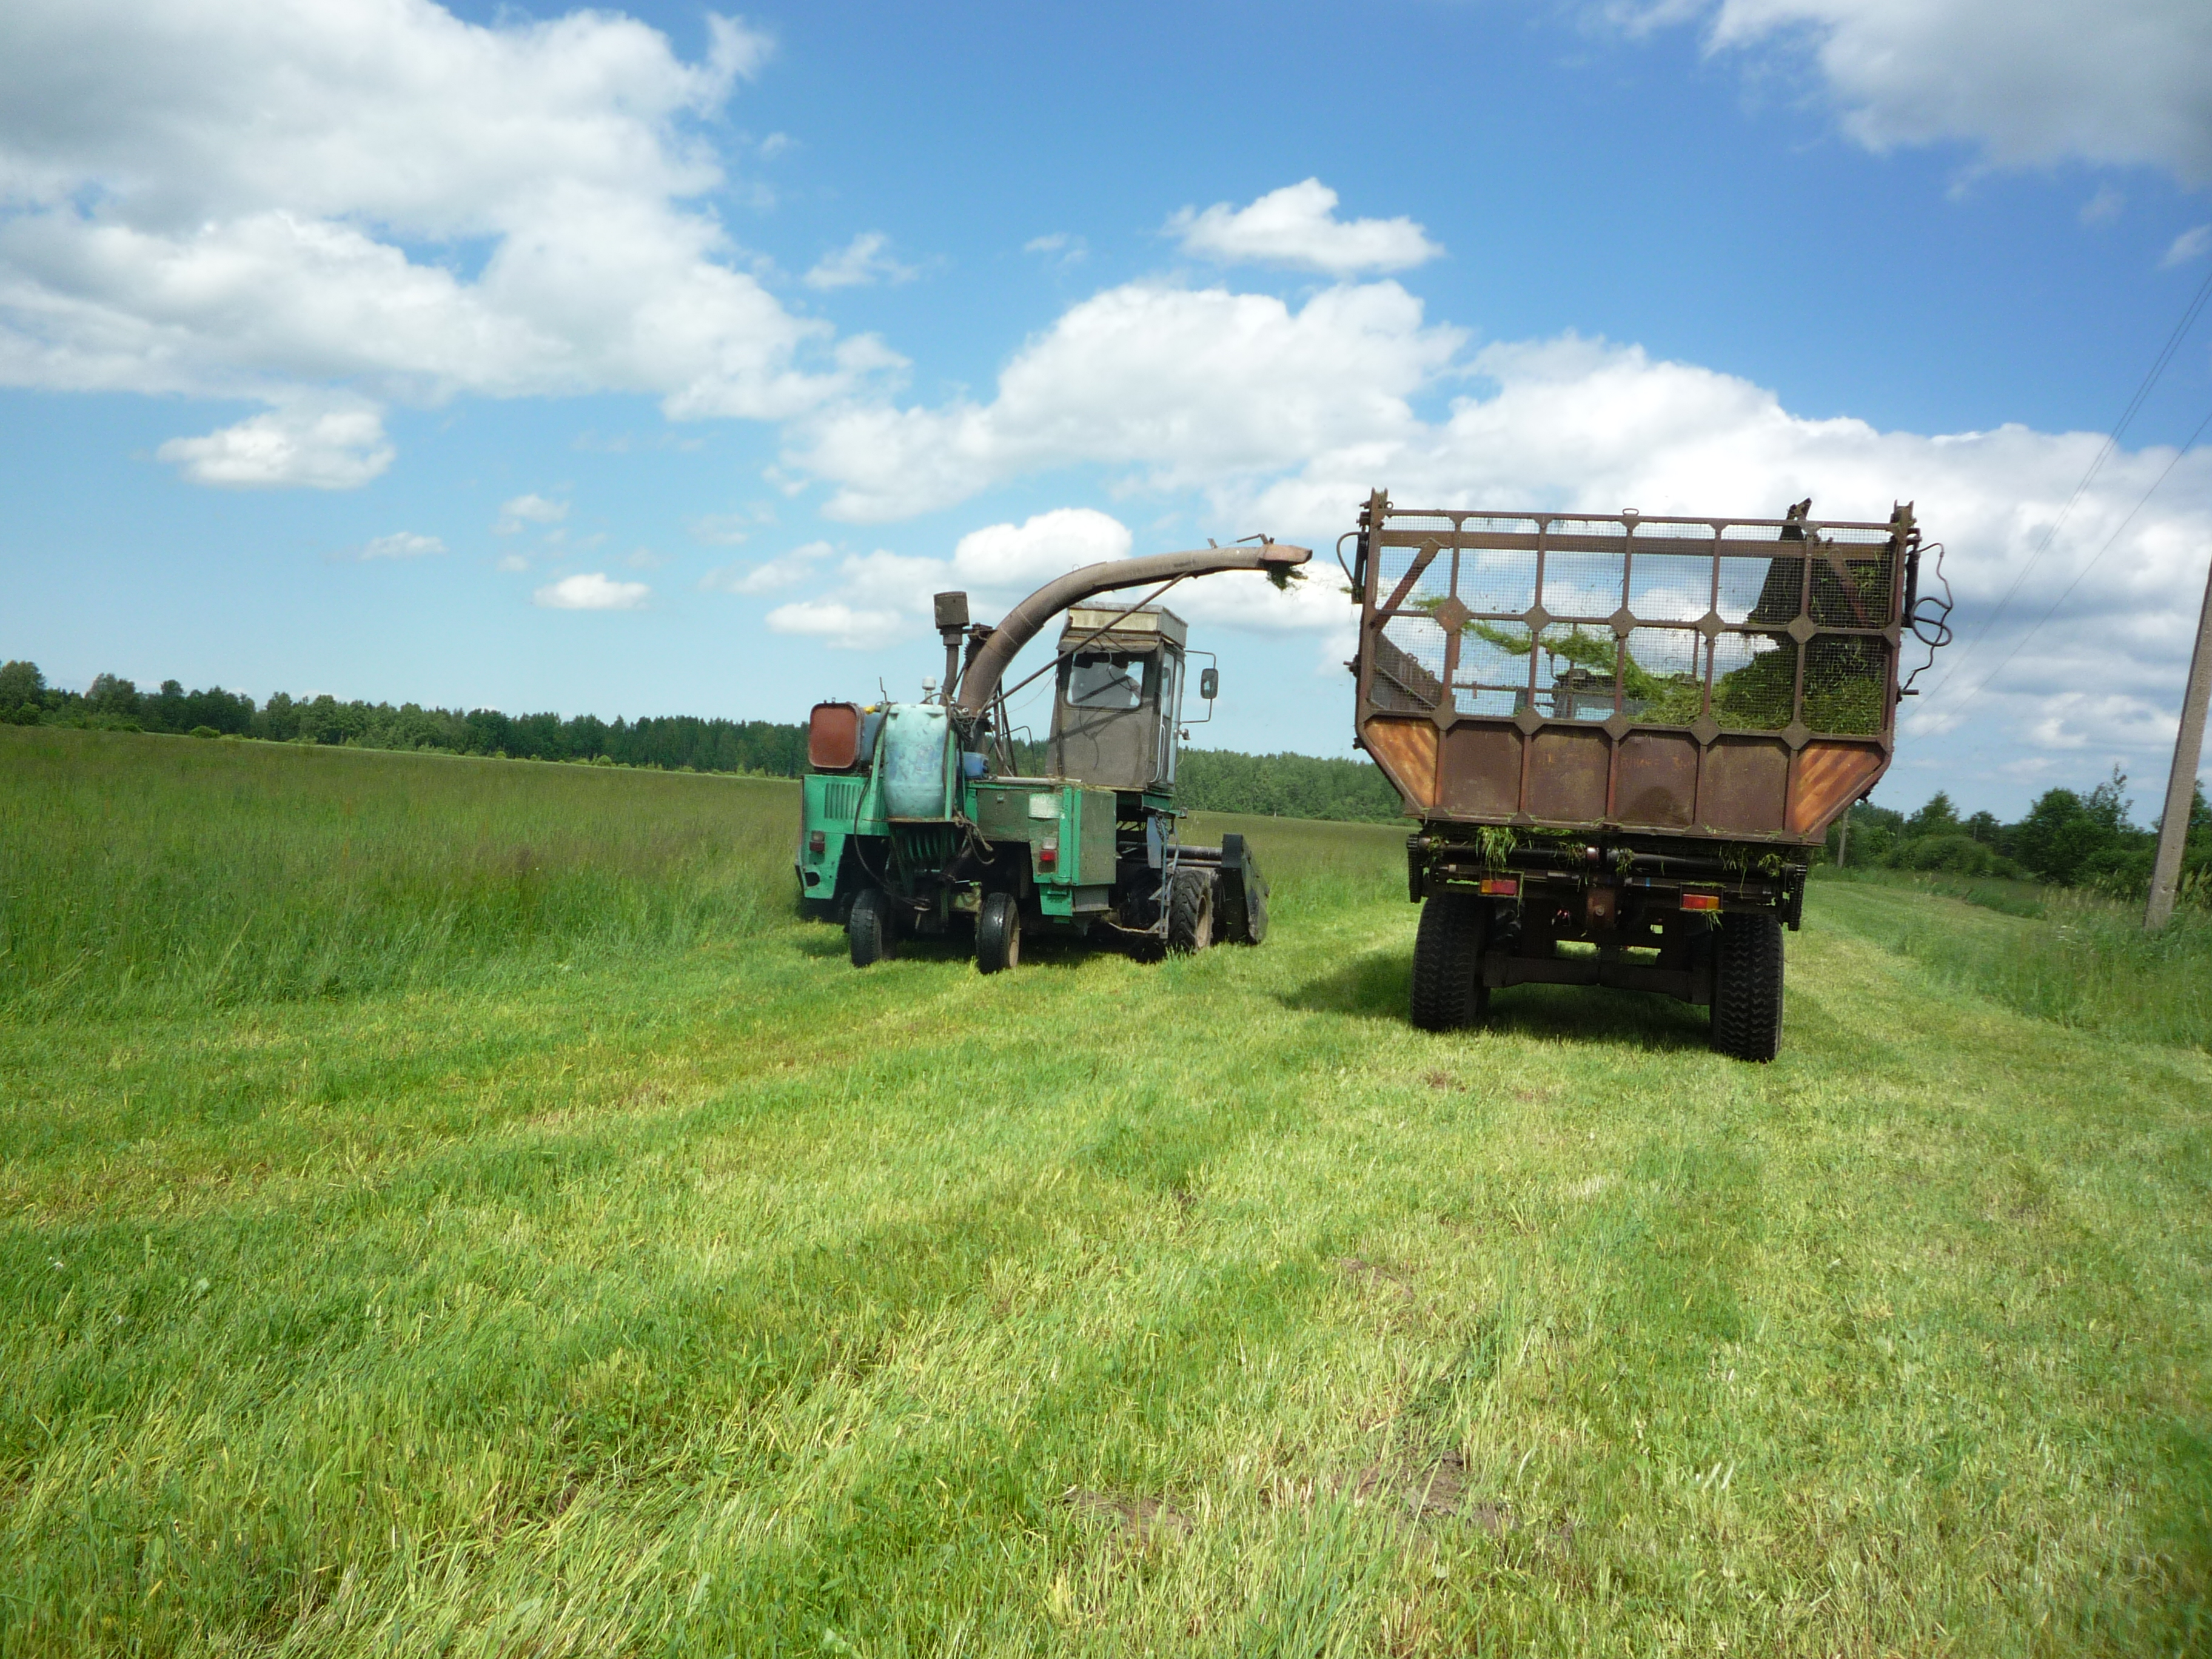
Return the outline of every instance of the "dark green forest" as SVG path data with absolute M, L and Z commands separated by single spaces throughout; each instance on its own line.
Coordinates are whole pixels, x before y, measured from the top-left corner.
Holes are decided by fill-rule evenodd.
M 337 700 L 327 695 L 299 700 L 280 691 L 258 706 L 246 695 L 215 688 L 188 692 L 174 679 L 143 692 L 130 680 L 103 673 L 83 695 L 48 687 L 33 663 L 11 661 L 0 668 L 0 720 L 64 725 L 373 748 L 774 775 L 797 775 L 804 766 L 804 732 L 795 725 L 677 716 L 607 722 L 590 714 L 568 719 L 549 713 L 512 716 L 490 709 L 462 710 Z
M 143 692 L 131 681 L 104 673 L 82 694 L 48 686 L 36 665 L 16 660 L 0 666 L 0 720 L 529 759 L 794 777 L 805 769 L 805 732 L 801 725 L 678 716 L 626 720 L 449 709 L 275 694 L 264 703 L 221 688 L 187 691 L 174 679 Z M 1942 791 L 1913 813 L 1862 804 L 1851 811 L 1847 849 L 1839 827 L 1828 839 L 1827 857 L 1851 866 L 1963 876 L 2009 877 L 2131 896 L 2147 889 L 2156 830 L 2133 823 L 2126 778 L 2118 772 L 2085 793 L 2063 787 L 2048 790 L 2014 823 L 1983 811 L 1962 817 Z M 1192 749 L 1181 757 L 1180 793 L 1194 810 L 1338 820 L 1392 822 L 1401 817 L 1396 793 L 1365 760 Z M 2212 816 L 2198 787 L 2185 866 L 2201 883 L 2212 879 Z M 1024 763 L 1042 755 L 1042 746 L 1023 745 Z
M 2086 793 L 2059 787 L 2043 793 L 2019 821 L 2007 823 L 1985 811 L 1961 817 L 1948 793 L 1941 791 L 1912 813 L 1863 804 L 1850 810 L 1847 846 L 1841 824 L 1827 838 L 1828 857 L 1852 866 L 1887 868 L 1934 874 L 2020 878 L 2059 886 L 2090 888 L 2118 896 L 2135 896 L 2148 890 L 2158 826 L 2133 823 L 2126 776 L 2116 769 L 2112 776 Z M 2199 883 L 2212 878 L 2212 816 L 2201 782 L 2196 788 L 2187 835 L 2184 872 Z

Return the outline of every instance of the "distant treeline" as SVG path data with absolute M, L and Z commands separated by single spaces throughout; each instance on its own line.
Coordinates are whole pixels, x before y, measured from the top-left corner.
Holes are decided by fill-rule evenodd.
M 592 762 L 701 771 L 797 777 L 805 767 L 805 733 L 801 725 L 676 716 L 607 722 L 589 715 L 565 719 L 551 713 L 513 716 L 486 708 L 469 711 L 275 694 L 262 706 L 246 695 L 216 688 L 188 692 L 174 679 L 143 692 L 130 680 L 103 673 L 83 694 L 49 687 L 35 664 L 16 661 L 0 666 L 0 722 L 249 737 L 268 740 L 557 761 Z M 1181 757 L 1181 793 L 1198 810 L 1317 818 L 1388 821 L 1399 816 L 1398 797 L 1374 767 L 1361 760 L 1196 750 Z M 1041 763 L 1042 745 L 1024 745 L 1023 762 Z
M 805 732 L 800 725 L 677 716 L 608 722 L 593 716 L 526 715 L 276 695 L 258 707 L 251 696 L 216 688 L 188 692 L 174 679 L 143 693 L 130 680 L 103 673 L 84 694 L 50 688 L 34 664 L 15 660 L 0 666 L 0 721 L 246 737 L 277 741 L 793 777 L 805 770 Z M 2064 787 L 2045 791 L 2019 821 L 2005 823 L 1986 811 L 1962 817 L 1943 792 L 1912 814 L 1862 804 L 1851 811 L 1848 864 L 1953 874 L 2014 877 L 2131 896 L 2148 888 L 2155 832 L 2132 823 L 2124 775 L 2118 772 L 2085 795 Z M 1401 817 L 1396 792 L 1366 760 L 1189 749 L 1180 757 L 1179 795 L 1196 811 L 1388 823 Z M 2184 866 L 2198 888 L 2212 887 L 2212 816 L 2198 787 Z M 1025 768 L 1042 765 L 1043 744 L 1022 743 L 1015 760 Z M 1843 851 L 1840 832 L 1831 831 L 1826 851 L 1832 861 Z
M 2126 776 L 2116 769 L 2111 778 L 2085 794 L 2055 787 L 2038 798 L 2021 820 L 2004 823 L 1985 811 L 1961 817 L 1947 793 L 1940 792 L 1911 814 L 1868 805 L 1852 808 L 1846 864 L 1960 875 L 2012 877 L 2131 896 L 2147 890 L 2155 848 L 2156 826 L 2141 829 L 2131 821 Z M 2184 872 L 2198 883 L 2212 878 L 2212 816 L 2201 783 L 2196 787 L 2185 845 Z M 1840 833 L 1832 830 L 1827 847 L 1832 859 L 1843 850 Z
M 188 692 L 174 679 L 143 693 L 130 680 L 103 673 L 83 695 L 48 687 L 35 664 L 12 661 L 0 667 L 0 720 L 167 732 L 239 736 L 279 741 L 558 761 L 592 762 L 702 771 L 795 775 L 804 768 L 805 733 L 798 726 L 679 716 L 608 722 L 589 714 L 566 720 L 552 713 L 511 716 L 488 708 L 466 711 L 318 697 L 299 700 L 280 691 L 258 707 L 250 696 L 217 688 Z
M 1317 757 L 1290 753 L 1253 755 L 1227 750 L 1188 750 L 1179 757 L 1178 796 L 1194 810 L 1295 817 L 1386 823 L 1401 818 L 1403 808 L 1396 791 L 1374 765 L 1364 760 Z

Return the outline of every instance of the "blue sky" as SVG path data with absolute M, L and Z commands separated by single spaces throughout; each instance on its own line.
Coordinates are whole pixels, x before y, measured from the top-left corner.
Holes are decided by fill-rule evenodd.
M 1327 545 L 1375 484 L 1404 501 L 1771 514 L 1808 492 L 1821 512 L 1881 517 L 1902 495 L 1948 549 L 1964 642 L 1929 676 L 1881 799 L 1912 805 L 1936 787 L 1998 811 L 2125 766 L 2146 817 L 2162 775 L 2212 532 L 2212 461 L 2195 451 L 2126 519 L 2212 405 L 2212 317 L 2201 320 L 2088 492 L 2051 528 L 2212 258 L 2212 10 L 2200 4 L 1762 0 L 1598 5 L 811 7 L 720 17 L 687 5 L 592 13 L 366 0 L 284 7 L 17 3 L 0 24 L 0 647 L 81 686 L 94 674 L 521 709 L 797 719 L 817 696 L 915 688 L 934 659 L 927 593 L 968 585 L 982 615 L 1073 562 L 1261 532 Z M 1224 670 L 1218 744 L 1342 753 L 1349 742 L 1346 609 L 1321 579 L 1286 600 L 1222 579 L 1183 605 Z

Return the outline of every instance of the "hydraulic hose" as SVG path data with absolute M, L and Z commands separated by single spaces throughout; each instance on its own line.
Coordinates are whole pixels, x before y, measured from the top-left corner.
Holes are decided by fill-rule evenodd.
M 1006 668 L 1018 653 L 1060 611 L 1098 593 L 1184 577 L 1238 570 L 1288 572 L 1310 559 L 1310 549 L 1264 541 L 1100 562 L 1078 568 L 1039 588 L 1012 610 L 992 633 L 962 676 L 956 706 L 969 716 L 980 714 L 989 706 Z

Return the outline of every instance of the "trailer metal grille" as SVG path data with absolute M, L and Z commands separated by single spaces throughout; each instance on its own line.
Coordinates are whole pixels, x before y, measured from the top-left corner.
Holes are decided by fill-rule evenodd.
M 1808 840 L 1887 766 L 1906 571 L 1919 544 L 1909 507 L 1886 524 L 1395 509 L 1378 494 L 1363 518 L 1359 729 L 1414 809 L 1426 815 L 1535 823 L 1646 823 L 1729 835 Z

